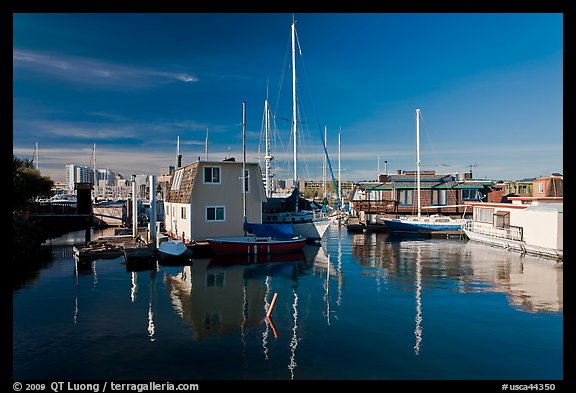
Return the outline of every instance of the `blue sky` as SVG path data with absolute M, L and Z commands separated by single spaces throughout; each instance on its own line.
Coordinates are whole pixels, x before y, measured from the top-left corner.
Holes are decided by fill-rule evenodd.
M 474 177 L 514 180 L 563 172 L 563 14 L 453 14 L 385 14 L 305 13 L 294 15 L 302 55 L 296 62 L 301 126 L 299 170 L 300 178 L 322 179 L 322 131 L 327 126 L 329 155 L 335 170 L 338 164 L 337 133 L 341 127 L 342 180 L 376 179 L 379 155 L 381 173 L 386 160 L 388 171 L 415 169 L 415 108 L 421 108 L 421 168 L 447 173 L 473 169 Z M 13 14 L 13 152 L 20 158 L 32 158 L 35 142 L 39 144 L 41 172 L 57 181 L 63 181 L 66 163 L 90 164 L 93 144 L 97 147 L 97 166 L 118 171 L 126 177 L 133 173 L 158 174 L 161 167 L 175 163 L 176 137 L 180 137 L 184 165 L 204 157 L 206 128 L 209 134 L 208 159 L 242 158 L 242 101 L 247 101 L 248 160 L 255 161 L 260 157 L 264 100 L 267 95 L 276 118 L 273 145 L 273 168 L 278 177 L 292 178 L 290 125 L 291 111 L 290 27 L 293 14 L 39 14 Z

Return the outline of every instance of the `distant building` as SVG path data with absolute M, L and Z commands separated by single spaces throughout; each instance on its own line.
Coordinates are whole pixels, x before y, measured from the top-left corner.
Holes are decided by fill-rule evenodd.
M 533 181 L 533 192 L 532 196 L 537 197 L 563 197 L 563 176 L 559 174 L 552 174 L 551 176 L 538 178 Z
M 417 189 L 417 177 L 415 171 L 399 171 L 399 173 L 380 176 L 381 182 L 368 182 L 356 183 L 351 194 L 351 209 L 355 212 L 369 215 L 368 219 L 378 214 L 393 216 L 400 215 L 411 215 L 416 213 L 418 204 Z M 471 214 L 463 204 L 474 201 L 485 201 L 494 182 L 490 180 L 472 180 L 465 176 L 464 179 L 454 174 L 437 174 L 433 171 L 421 171 L 420 204 L 426 214 L 438 213 L 461 216 L 464 212 Z
M 89 167 L 85 165 L 71 164 L 66 164 L 66 180 L 67 188 L 69 193 L 75 193 L 75 183 L 84 183 L 93 182 L 93 171 Z

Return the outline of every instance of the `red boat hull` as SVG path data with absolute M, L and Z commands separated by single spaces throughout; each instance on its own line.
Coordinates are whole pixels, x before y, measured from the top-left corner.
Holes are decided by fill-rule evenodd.
M 241 238 L 235 239 L 215 238 L 213 239 L 206 239 L 210 247 L 217 255 L 263 255 L 289 253 L 300 250 L 306 245 L 306 238 L 299 239 L 283 240 L 258 240 L 250 238 L 243 239 Z

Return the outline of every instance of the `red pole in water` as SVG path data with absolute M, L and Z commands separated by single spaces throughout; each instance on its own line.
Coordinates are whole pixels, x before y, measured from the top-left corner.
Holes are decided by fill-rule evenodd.
M 273 310 L 275 303 L 277 299 L 277 293 L 275 293 L 271 302 L 270 306 L 266 315 L 266 318 L 269 318 Z

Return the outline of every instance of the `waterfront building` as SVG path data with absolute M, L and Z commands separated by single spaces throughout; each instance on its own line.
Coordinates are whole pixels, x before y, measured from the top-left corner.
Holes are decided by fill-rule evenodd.
M 563 197 L 507 197 L 512 203 L 493 203 L 479 202 L 471 203 L 473 210 L 472 220 L 464 229 L 466 235 L 472 241 L 493 245 L 521 252 L 553 257 L 563 259 Z
M 244 236 L 243 223 L 242 163 L 233 161 L 198 161 L 177 169 L 172 176 L 168 188 L 168 193 L 164 203 L 165 209 L 165 228 L 169 235 L 180 239 L 186 242 L 193 241 L 202 241 L 209 237 Z M 247 188 L 246 197 L 246 220 L 251 223 L 262 223 L 262 202 L 266 201 L 265 191 L 262 180 L 260 166 L 254 163 L 245 163 Z
M 398 171 L 397 174 L 380 175 L 378 182 L 361 182 L 355 184 L 350 196 L 351 212 L 359 216 L 361 222 L 376 222 L 376 216 L 390 217 L 415 214 L 418 203 L 417 196 L 416 171 Z M 420 201 L 422 208 L 431 214 L 442 214 L 454 216 L 459 216 L 472 213 L 463 205 L 469 202 L 485 200 L 492 190 L 493 180 L 474 180 L 467 176 L 461 176 L 457 174 L 438 174 L 434 171 L 421 171 L 421 190 Z

